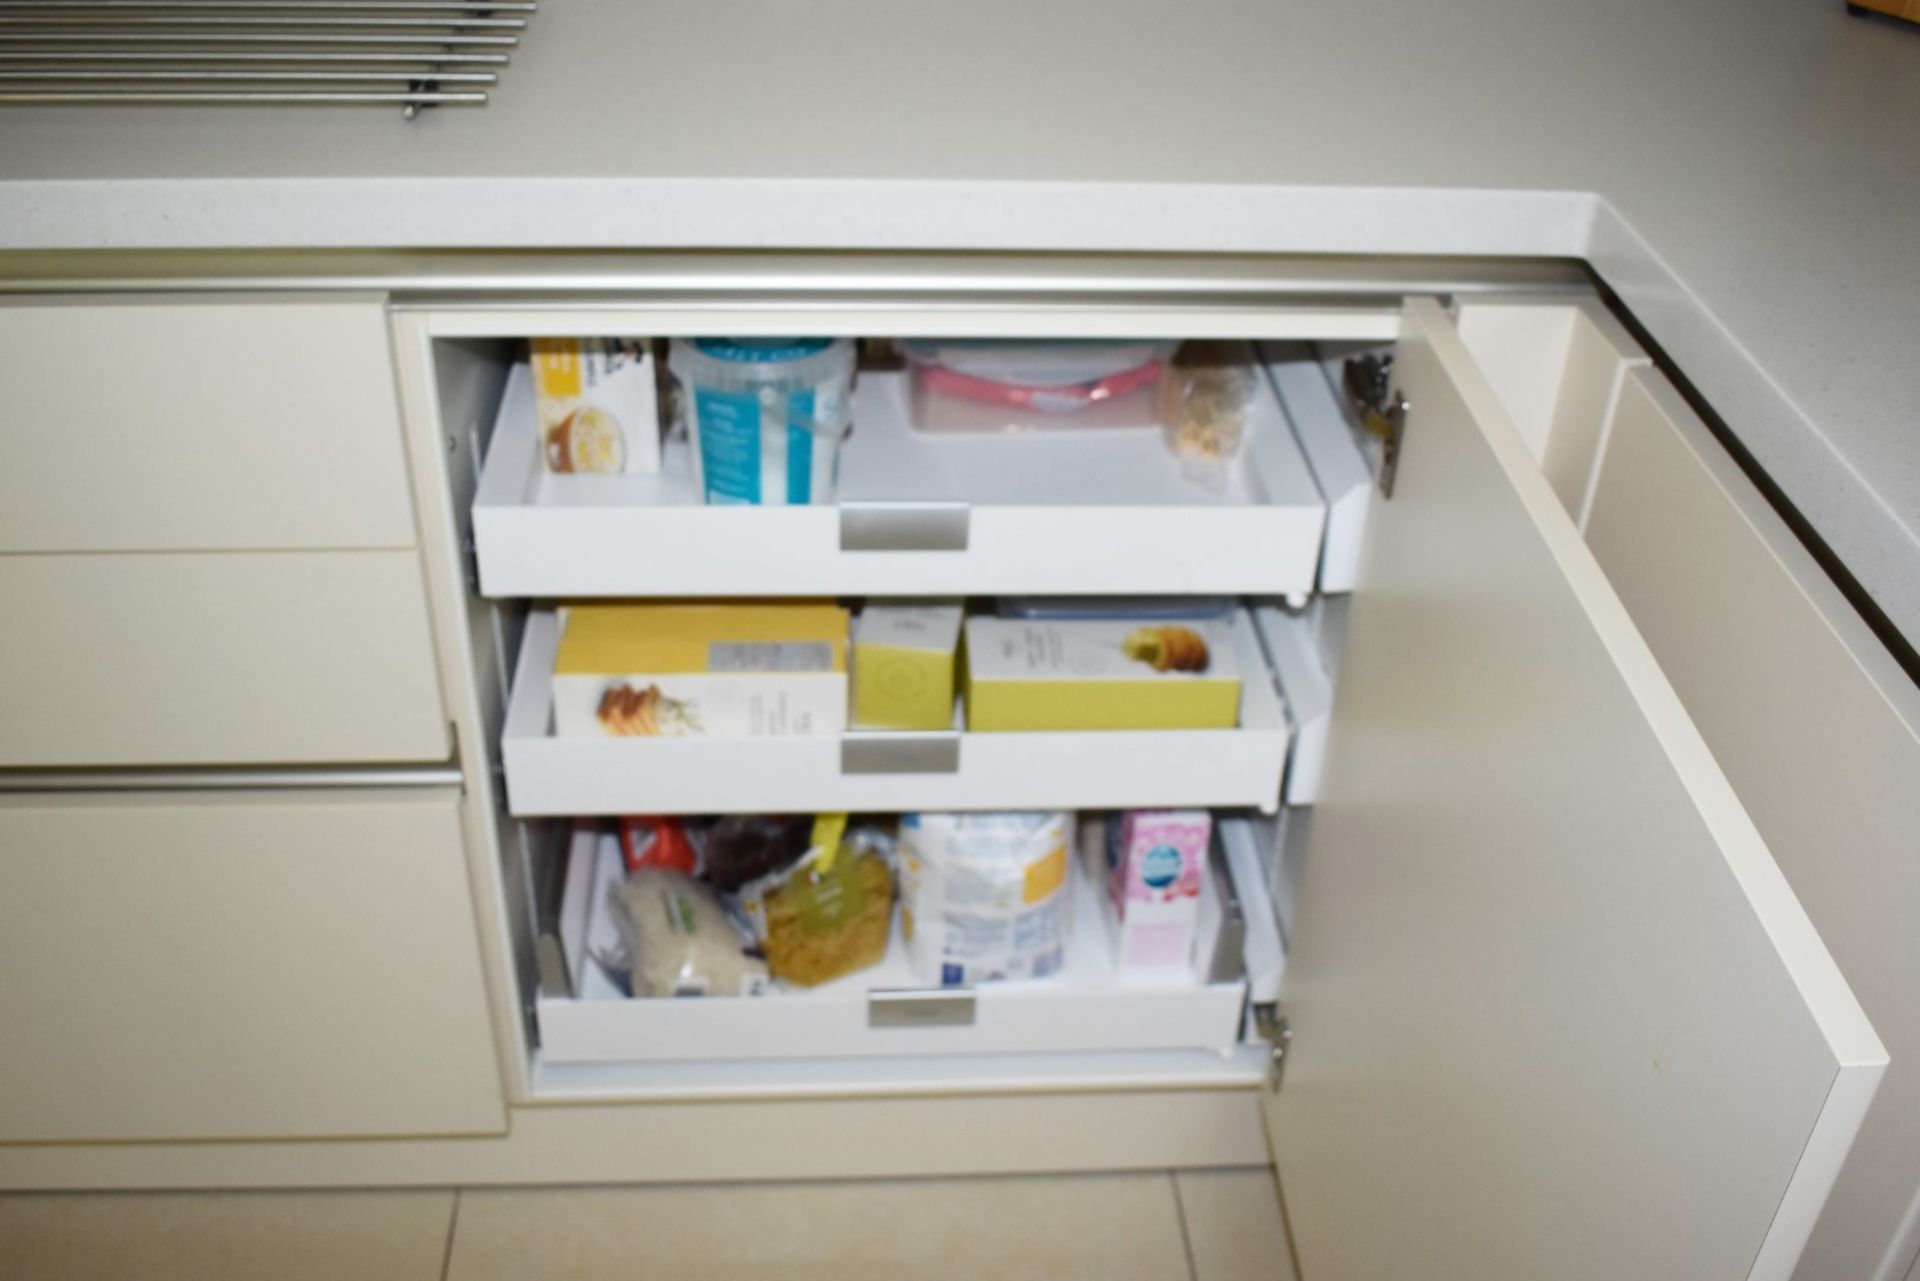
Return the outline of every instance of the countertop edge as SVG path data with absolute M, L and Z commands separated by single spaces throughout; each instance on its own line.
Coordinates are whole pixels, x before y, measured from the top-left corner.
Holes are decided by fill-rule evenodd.
M 1246 184 L 859 179 L 557 178 L 59 180 L 0 183 L 0 250 L 181 249 L 731 249 L 1391 254 L 1577 258 L 1606 279 L 1900 632 L 1920 645 L 1920 538 L 1836 444 L 1600 192 Z

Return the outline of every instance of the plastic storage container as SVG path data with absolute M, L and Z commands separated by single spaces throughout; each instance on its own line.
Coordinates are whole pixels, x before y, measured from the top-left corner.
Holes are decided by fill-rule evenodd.
M 1047 340 L 1023 342 L 977 341 L 910 341 L 900 344 L 910 368 L 913 425 L 929 431 L 987 431 L 1099 427 L 1148 427 L 1158 425 L 1158 389 L 1174 344 L 1157 342 Z
M 856 355 L 852 340 L 819 338 L 700 338 L 672 340 L 668 366 L 680 385 L 679 405 L 691 446 L 696 486 L 704 502 L 712 504 L 797 505 L 826 502 L 832 495 L 839 446 L 850 427 L 849 396 Z

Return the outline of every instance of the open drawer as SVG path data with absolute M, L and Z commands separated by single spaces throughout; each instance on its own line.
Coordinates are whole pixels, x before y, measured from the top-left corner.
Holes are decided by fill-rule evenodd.
M 999 433 L 922 433 L 909 425 L 904 374 L 863 372 L 853 395 L 853 430 L 841 450 L 836 502 L 814 506 L 707 506 L 700 502 L 685 441 L 668 441 L 658 476 L 549 475 L 541 462 L 529 371 L 514 367 L 500 405 L 472 514 L 480 588 L 486 596 L 963 595 L 967 594 L 1192 592 L 1303 595 L 1314 589 L 1325 511 L 1312 472 L 1270 387 L 1258 379 L 1243 454 L 1220 490 L 1184 477 L 1157 425 Z
M 946 1055 L 1031 1055 L 1126 1050 L 1227 1050 L 1239 1043 L 1247 989 L 1242 949 L 1273 951 L 1271 922 L 1244 919 L 1233 870 L 1219 849 L 1229 840 L 1250 841 L 1244 821 L 1226 820 L 1221 831 L 1202 903 L 1193 970 L 1132 976 L 1115 970 L 1111 939 L 1094 884 L 1077 856 L 1070 859 L 1073 892 L 1071 940 L 1062 971 L 1048 978 L 955 988 L 929 987 L 914 973 L 900 937 L 898 915 L 887 958 L 878 965 L 809 989 L 779 989 L 762 996 L 630 999 L 598 958 L 618 944 L 606 896 L 622 872 L 617 840 L 607 833 L 574 832 L 556 930 L 571 993 L 543 991 L 536 1003 L 543 1063 L 553 1065 Z
M 551 676 L 562 627 L 559 614 L 543 609 L 528 614 L 501 743 L 509 811 L 521 817 L 593 814 L 1111 808 L 1166 806 L 1233 806 L 1275 809 L 1290 738 L 1288 719 L 1254 628 L 1245 610 L 1234 615 L 1233 632 L 1243 684 L 1237 729 L 1022 733 L 850 731 L 834 735 L 733 738 L 557 737 L 553 732 Z

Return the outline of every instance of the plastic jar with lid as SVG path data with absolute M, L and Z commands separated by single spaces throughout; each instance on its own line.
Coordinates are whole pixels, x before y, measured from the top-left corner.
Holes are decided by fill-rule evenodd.
M 849 401 L 855 358 L 853 340 L 820 338 L 677 338 L 671 343 L 669 369 L 681 385 L 680 404 L 692 451 L 696 488 L 708 504 L 795 505 L 826 502 L 832 497 L 838 450 L 850 427 Z

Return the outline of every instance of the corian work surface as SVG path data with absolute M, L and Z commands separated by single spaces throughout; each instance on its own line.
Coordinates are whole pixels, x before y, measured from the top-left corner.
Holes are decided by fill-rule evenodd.
M 30 109 L 0 113 L 0 248 L 336 246 L 983 248 L 1570 255 L 1597 266 L 1907 635 L 1920 641 L 1920 413 L 1913 397 L 1920 290 L 1920 28 L 1846 17 L 1840 0 L 1342 0 L 979 0 L 966 4 L 889 0 L 548 0 L 488 108 L 436 110 L 409 124 L 387 109 Z

